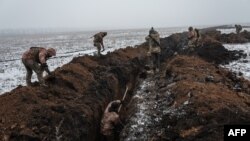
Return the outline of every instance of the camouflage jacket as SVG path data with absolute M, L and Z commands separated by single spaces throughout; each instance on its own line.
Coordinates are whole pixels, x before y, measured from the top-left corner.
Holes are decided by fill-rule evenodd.
M 149 43 L 149 51 L 147 52 L 152 53 L 160 53 L 161 52 L 160 43 L 160 36 L 158 32 L 156 32 L 154 33 L 149 35 L 145 38 Z
M 94 37 L 94 41 L 92 42 L 96 43 L 100 43 L 103 47 L 103 38 L 106 36 L 104 32 L 100 32 L 96 34 L 92 37 Z
M 196 34 L 195 30 L 191 30 L 193 31 L 189 31 L 188 34 L 188 38 L 189 40 L 193 40 L 197 38 L 197 32 Z
M 31 60 L 37 63 L 43 64 L 46 63 L 47 59 L 48 59 L 47 56 L 47 50 L 45 48 L 39 47 L 31 47 L 30 49 L 23 54 L 22 59 L 22 60 L 27 61 L 27 60 Z

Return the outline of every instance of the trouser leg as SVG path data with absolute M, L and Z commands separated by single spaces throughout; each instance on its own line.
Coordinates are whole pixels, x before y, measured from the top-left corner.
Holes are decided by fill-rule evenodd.
M 153 63 L 154 65 L 153 61 L 154 57 L 152 53 L 151 53 L 149 57 L 148 58 L 148 65 L 150 69 L 153 69 Z
M 195 39 L 191 39 L 193 40 L 189 40 L 188 45 L 189 48 L 191 48 L 195 47 Z
M 100 52 L 101 48 L 102 47 L 98 47 L 98 56 L 102 55 L 101 54 Z
M 38 79 L 40 83 L 41 84 L 45 84 L 45 82 L 42 75 L 44 73 L 40 72 L 38 73 L 37 74 Z
M 27 72 L 26 75 L 26 82 L 27 86 L 31 86 L 32 85 L 31 80 L 31 78 L 33 73 L 31 69 L 27 68 L 26 67 Z
M 192 41 L 189 40 L 188 42 L 188 46 L 189 48 L 192 47 Z
M 94 46 L 97 47 L 97 52 L 99 57 L 101 55 L 100 50 L 101 52 L 101 44 L 99 43 L 94 43 Z
M 158 53 L 153 53 L 152 56 L 153 70 L 158 72 L 160 67 L 160 54 Z
M 32 83 L 31 82 L 32 72 L 33 74 L 32 69 L 32 67 L 31 69 L 27 61 L 23 60 L 22 61 L 23 65 L 24 64 L 26 71 L 26 84 L 27 86 L 31 86 Z
M 38 63 L 34 63 L 33 65 L 33 69 L 37 75 L 38 80 L 40 84 L 45 84 L 45 82 L 43 78 L 43 75 L 44 69 L 42 69 L 40 65 Z

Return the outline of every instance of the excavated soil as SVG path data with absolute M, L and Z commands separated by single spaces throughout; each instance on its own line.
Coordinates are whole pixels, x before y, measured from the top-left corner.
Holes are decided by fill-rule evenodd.
M 202 45 L 191 51 L 185 47 L 187 42 L 186 37 L 186 33 L 175 34 L 161 40 L 162 44 L 161 68 L 161 72 L 155 75 L 145 73 L 148 59 L 146 55 L 147 48 L 145 43 L 136 47 L 129 47 L 115 51 L 99 58 L 94 56 L 84 56 L 75 58 L 69 63 L 53 71 L 54 77 L 47 77 L 46 80 L 48 87 L 40 87 L 37 83 L 32 87 L 28 87 L 20 86 L 10 92 L 0 96 L 0 138 L 4 141 L 62 141 L 66 140 L 79 141 L 93 141 L 101 140 L 100 131 L 100 121 L 104 110 L 107 104 L 112 100 L 121 98 L 127 86 L 129 87 L 128 96 L 125 101 L 125 108 L 121 112 L 122 121 L 126 124 L 122 132 L 121 140 L 125 140 L 129 136 L 128 132 L 131 119 L 130 118 L 136 111 L 136 104 L 137 100 L 133 100 L 133 96 L 145 79 L 150 79 L 150 83 L 154 83 L 154 88 L 149 90 L 151 95 L 145 101 L 158 103 L 157 110 L 152 110 L 161 120 L 151 126 L 149 131 L 153 129 L 159 129 L 160 132 L 151 136 L 150 140 L 223 140 L 223 124 L 239 123 L 243 124 L 250 123 L 250 85 L 249 81 L 239 78 L 234 74 L 219 67 L 219 64 L 223 64 L 238 59 L 245 55 L 239 51 L 229 51 L 224 48 L 221 43 L 228 41 L 235 43 L 241 43 L 241 40 L 237 40 L 232 36 L 225 36 L 219 33 L 210 31 L 209 33 L 203 33 Z M 244 38 L 249 40 L 250 33 L 244 32 L 237 36 Z M 153 93 L 158 93 L 155 99 Z
M 121 139 L 126 141 L 141 140 L 160 141 L 158 140 L 171 141 L 175 140 L 178 141 L 198 140 L 197 141 L 223 140 L 223 126 L 227 124 L 250 124 L 250 82 L 236 76 L 230 72 L 205 61 L 197 57 L 189 56 L 180 56 L 178 55 L 165 62 L 162 66 L 164 70 L 159 74 L 147 77 L 146 79 L 146 83 L 138 87 L 138 91 L 143 91 L 142 93 L 135 95 L 132 99 L 132 103 L 128 108 L 129 110 L 126 125 L 121 134 Z M 151 105 L 140 102 L 144 100 Z M 137 105 L 143 105 L 142 107 Z M 140 121 L 138 125 L 137 121 Z M 144 118 L 141 117 L 142 114 Z

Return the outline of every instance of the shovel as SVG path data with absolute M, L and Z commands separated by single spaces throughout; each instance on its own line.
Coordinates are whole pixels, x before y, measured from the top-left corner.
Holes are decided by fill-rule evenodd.
M 126 97 L 128 89 L 128 86 L 126 86 L 126 90 L 123 97 L 122 101 L 124 101 L 124 100 Z M 119 107 L 118 112 L 119 113 L 122 107 L 122 103 Z

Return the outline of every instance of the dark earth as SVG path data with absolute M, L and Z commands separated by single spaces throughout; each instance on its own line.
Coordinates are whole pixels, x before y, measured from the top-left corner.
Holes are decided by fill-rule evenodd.
M 225 64 L 245 56 L 242 51 L 229 51 L 223 47 L 223 43 L 245 43 L 250 41 L 250 32 L 244 31 L 238 35 L 233 33 L 229 34 L 223 34 L 214 30 L 201 30 L 202 36 L 201 44 L 193 50 L 187 49 L 187 33 L 178 33 L 161 39 L 162 49 L 160 73 L 155 74 L 147 73 L 148 69 L 147 65 L 148 61 L 147 55 L 147 42 L 135 47 L 129 47 L 112 52 L 99 58 L 95 56 L 84 56 L 75 58 L 69 63 L 55 70 L 52 76 L 46 78 L 47 87 L 40 87 L 36 82 L 33 87 L 20 86 L 13 90 L 0 96 L 0 139 L 4 141 L 101 141 L 100 128 L 100 123 L 104 109 L 110 101 L 122 98 L 127 85 L 129 89 L 128 94 L 125 100 L 125 104 L 120 114 L 124 125 L 120 135 L 120 140 L 132 140 L 132 135 L 136 140 L 165 141 L 173 141 L 192 140 L 207 141 L 214 140 L 223 141 L 223 125 L 228 124 L 250 124 L 250 82 L 232 72 L 219 66 Z M 135 98 L 135 94 L 142 89 L 140 85 L 147 81 L 153 85 L 146 87 L 140 93 L 146 97 L 140 101 L 149 106 L 153 103 L 152 108 L 147 109 L 149 119 L 159 118 L 156 123 L 144 128 L 146 137 L 142 138 L 140 134 L 130 134 L 131 125 L 133 121 L 132 117 L 136 114 L 138 107 L 138 99 Z

